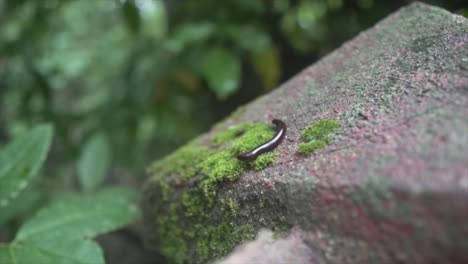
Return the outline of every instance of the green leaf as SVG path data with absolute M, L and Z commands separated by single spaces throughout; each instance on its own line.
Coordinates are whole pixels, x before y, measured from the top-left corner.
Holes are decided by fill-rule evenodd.
M 217 97 L 221 99 L 225 99 L 234 93 L 238 88 L 240 80 L 241 70 L 241 64 L 239 58 L 235 56 L 232 52 L 224 48 L 219 47 L 210 50 L 201 61 L 201 70 L 203 75 L 206 79 L 208 81 L 209 87 L 212 91 L 216 93 Z
M 0 245 L 0 264 L 60 264 L 64 263 L 77 264 L 100 264 L 105 262 L 102 251 L 98 245 L 90 239 L 102 233 L 124 226 L 140 217 L 140 212 L 134 203 L 136 194 L 125 189 L 111 188 L 94 195 L 80 196 L 70 194 L 54 202 L 49 206 L 39 211 L 37 215 L 21 227 L 14 241 L 10 244 Z
M 35 244 L 30 242 L 20 243 L 16 243 L 8 245 L 0 245 L 0 263 L 5 264 L 28 264 L 32 263 L 39 264 L 60 264 L 64 263 L 77 264 L 103 264 L 105 263 L 102 250 L 94 241 L 88 240 L 55 240 Z
M 24 219 L 33 214 L 36 208 L 38 208 L 41 201 L 42 196 L 42 192 L 35 188 L 30 188 L 36 186 L 33 184 L 27 188 L 23 192 L 19 194 L 14 203 L 11 203 L 7 206 L 1 209 L 0 218 L 0 226 L 13 219 L 17 220 L 20 219 Z
M 105 178 L 107 176 L 110 162 L 110 148 L 107 139 L 105 135 L 100 133 L 93 136 L 86 142 L 80 157 L 78 164 L 78 173 L 79 181 L 83 189 L 87 191 L 92 190 L 100 184 Z
M 252 54 L 251 61 L 253 68 L 260 78 L 263 84 L 266 89 L 272 89 L 278 84 L 280 77 L 281 71 L 281 67 L 279 51 L 275 47 L 270 49 L 266 50 Z
M 10 246 L 5 244 L 0 244 L 0 263 L 10 264 L 11 263 L 15 263 L 11 260 L 13 259 L 10 257 Z
M 193 23 L 182 24 L 175 28 L 173 33 L 167 40 L 165 44 L 165 48 L 170 51 L 174 53 L 179 53 L 187 47 L 192 47 L 198 44 L 206 42 L 213 34 L 216 26 L 211 23 L 205 22 L 191 22 Z
M 24 224 L 20 229 L 16 237 L 15 241 L 40 241 L 52 239 L 66 239 L 89 238 L 112 230 L 125 225 L 139 217 L 139 211 L 136 205 L 133 203 L 135 199 L 135 193 L 122 189 L 113 188 L 101 192 L 96 195 L 91 195 L 83 197 L 71 195 L 55 202 L 50 206 L 42 210 L 33 218 Z
M 122 7 L 123 14 L 129 28 L 133 32 L 138 33 L 140 29 L 141 21 L 139 12 L 138 8 L 132 0 L 126 0 Z
M 326 6 L 324 3 L 318 2 L 302 1 L 298 7 L 297 14 L 297 22 L 302 29 L 309 30 L 313 30 L 316 25 L 321 18 L 326 14 Z
M 183 24 L 177 28 L 174 34 L 174 39 L 184 44 L 185 45 L 189 44 L 198 43 L 205 41 L 214 33 L 215 27 L 213 24 L 206 22 L 195 22 L 187 24 Z
M 264 30 L 260 26 L 250 25 L 231 25 L 228 29 L 228 34 L 239 47 L 248 51 L 255 52 L 261 52 L 268 49 L 272 48 L 272 41 L 270 35 Z
M 28 185 L 33 177 L 36 176 L 46 157 L 51 143 L 52 135 L 52 127 L 49 125 L 40 125 L 27 132 L 23 133 L 17 137 L 0 151 L 0 208 L 6 206 L 14 200 Z

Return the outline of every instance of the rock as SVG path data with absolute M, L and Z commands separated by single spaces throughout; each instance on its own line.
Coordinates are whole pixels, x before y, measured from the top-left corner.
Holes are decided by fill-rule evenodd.
M 298 263 L 307 263 L 312 264 L 317 262 L 312 251 L 302 240 L 301 237 L 302 233 L 298 230 L 294 230 L 285 238 L 274 238 L 274 233 L 269 230 L 260 230 L 260 231 L 255 241 L 247 242 L 243 245 L 237 247 L 232 254 L 225 259 L 214 264 L 244 264 L 248 263 L 263 264 L 275 264 Z
M 313 252 L 315 263 L 459 263 L 468 262 L 468 75 L 468 23 L 466 19 L 436 7 L 415 3 L 398 11 L 347 43 L 272 92 L 241 108 L 211 130 L 150 168 L 151 179 L 145 185 L 142 202 L 145 218 L 147 246 L 160 252 L 174 263 L 199 263 L 223 258 L 242 242 L 253 240 L 260 229 L 267 228 L 279 234 L 288 233 L 291 228 L 300 230 L 301 240 Z M 274 152 L 261 156 L 253 163 L 247 164 L 236 160 L 236 154 L 262 143 L 275 134 L 270 122 L 274 118 L 279 118 L 289 126 L 286 138 Z

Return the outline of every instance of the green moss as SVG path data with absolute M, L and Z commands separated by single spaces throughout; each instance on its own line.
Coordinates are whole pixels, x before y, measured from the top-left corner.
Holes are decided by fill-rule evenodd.
M 149 169 L 149 173 L 160 175 L 165 175 L 163 176 L 174 174 L 179 176 L 183 179 L 189 179 L 196 175 L 198 171 L 198 164 L 212 154 L 212 151 L 205 147 L 199 146 L 194 146 L 190 144 L 180 148 L 175 152 L 160 160 L 152 164 Z
M 164 245 L 161 249 L 161 253 L 165 256 L 170 256 L 174 263 L 183 263 L 187 255 L 188 249 L 187 242 L 184 238 L 184 230 L 175 224 L 179 221 L 177 211 L 179 210 L 179 206 L 176 203 L 168 205 L 166 214 L 159 215 L 156 219 L 158 227 L 158 234 L 160 237 L 164 237 Z
M 230 198 L 228 199 L 221 199 L 220 201 L 223 206 L 221 208 L 222 211 L 225 212 L 229 213 L 232 217 L 237 217 L 239 209 L 239 205 L 238 204 L 234 199 Z
M 204 262 L 213 258 L 220 258 L 231 252 L 234 247 L 238 245 L 240 241 L 253 240 L 256 234 L 256 230 L 254 226 L 248 224 L 240 226 L 229 222 L 225 222 L 219 225 L 206 227 L 206 231 L 201 239 L 197 241 L 197 250 L 201 261 Z
M 301 133 L 301 137 L 304 142 L 299 145 L 298 149 L 298 153 L 305 155 L 310 154 L 326 146 L 330 143 L 332 139 L 329 135 L 335 130 L 340 127 L 340 126 L 337 120 L 322 119 L 318 121 L 312 125 L 307 126 Z
M 340 127 L 339 123 L 335 120 L 323 119 L 318 121 L 312 125 L 307 126 L 302 132 L 301 135 L 303 141 L 307 142 L 313 140 L 321 140 L 327 137 L 329 133 L 333 132 L 336 129 Z
M 210 178 L 214 180 L 232 180 L 238 177 L 245 167 L 245 163 L 239 161 L 231 151 L 225 150 L 214 154 L 208 157 L 203 161 L 199 164 L 201 171 L 205 174 Z
M 175 263 L 182 263 L 189 259 L 199 259 L 203 261 L 223 256 L 243 241 L 254 238 L 256 231 L 252 225 L 238 225 L 231 220 L 237 216 L 239 206 L 235 200 L 229 197 L 233 193 L 228 193 L 228 198 L 218 201 L 216 199 L 218 188 L 222 182 L 236 180 L 244 170 L 249 169 L 261 170 L 275 162 L 278 152 L 272 152 L 261 155 L 253 162 L 247 163 L 239 161 L 236 157 L 238 153 L 248 151 L 267 141 L 274 136 L 275 132 L 270 125 L 263 123 L 243 123 L 218 133 L 213 139 L 213 145 L 217 150 L 205 147 L 197 146 L 196 142 L 186 145 L 164 159 L 153 164 L 150 168 L 150 172 L 155 174 L 155 179 L 160 189 L 161 198 L 157 206 L 156 217 L 158 238 L 161 244 L 161 253 Z M 215 219 L 222 219 L 221 223 L 212 223 L 212 210 L 215 206 L 221 209 L 222 216 Z M 188 188 L 183 192 L 174 190 L 171 188 Z M 192 243 L 196 244 L 197 251 L 190 250 Z M 185 181 L 191 184 L 171 184 Z M 195 175 L 197 180 L 193 180 Z
M 204 200 L 203 196 L 199 195 L 199 193 L 195 193 L 185 192 L 182 196 L 182 204 L 184 205 L 185 211 L 185 215 L 190 217 L 195 216 L 199 218 L 205 218 L 209 216 L 206 213 L 206 204 Z
M 210 214 L 212 206 L 206 202 L 206 197 L 203 191 L 196 189 L 189 192 L 183 193 L 181 200 L 167 201 L 161 205 L 156 213 L 159 240 L 161 244 L 161 253 L 175 263 L 184 263 L 189 259 L 193 260 L 197 259 L 201 262 L 205 262 L 212 259 L 222 257 L 231 251 L 234 247 L 243 242 L 254 238 L 256 234 L 256 230 L 254 226 L 250 225 L 238 225 L 232 219 L 238 215 L 239 206 L 235 200 L 231 198 L 220 200 L 220 208 L 223 215 L 221 222 L 215 223 L 211 222 Z M 189 249 L 192 242 L 195 243 L 196 249 L 195 251 Z
M 233 140 L 231 150 L 236 153 L 248 151 L 269 140 L 274 136 L 275 132 L 272 128 L 272 126 L 264 123 L 246 123 L 245 126 L 247 129 L 244 133 L 235 140 Z
M 262 154 L 264 155 L 261 155 L 251 164 L 254 169 L 258 171 L 262 170 L 270 165 L 275 163 L 276 159 L 277 155 L 278 157 L 278 153 L 277 151 L 273 151 L 273 152 Z
M 235 126 L 230 127 L 225 130 L 218 133 L 213 137 L 213 144 L 216 146 L 222 145 L 230 141 L 239 136 L 247 130 L 252 126 L 252 123 L 242 123 Z
M 301 143 L 298 148 L 298 152 L 301 154 L 309 154 L 314 152 L 320 149 L 325 147 L 328 143 L 328 140 L 313 140 L 313 141 L 305 143 Z
M 250 150 L 259 145 L 269 140 L 275 133 L 271 126 L 264 123 L 260 123 L 246 122 L 230 127 L 227 129 L 218 133 L 218 134 L 213 137 L 213 141 L 214 146 L 218 146 L 223 145 L 230 142 L 232 145 L 228 150 L 232 153 L 236 154 L 240 152 L 244 152 Z

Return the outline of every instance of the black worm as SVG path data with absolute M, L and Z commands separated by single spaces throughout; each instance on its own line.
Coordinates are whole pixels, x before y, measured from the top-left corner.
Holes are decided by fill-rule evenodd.
M 258 156 L 264 153 L 272 150 L 278 146 L 282 141 L 283 140 L 286 133 L 287 128 L 285 124 L 285 123 L 278 119 L 274 119 L 273 118 L 272 123 L 276 125 L 277 129 L 277 132 L 273 138 L 267 142 L 263 144 L 248 152 L 238 154 L 237 159 L 247 162 L 255 160 Z

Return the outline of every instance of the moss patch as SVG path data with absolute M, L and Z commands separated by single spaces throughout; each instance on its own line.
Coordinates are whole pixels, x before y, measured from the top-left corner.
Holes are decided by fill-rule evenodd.
M 238 153 L 248 151 L 267 141 L 273 137 L 275 132 L 272 126 L 264 123 L 242 123 L 223 131 L 214 136 L 211 147 L 198 146 L 193 142 L 179 149 L 172 154 L 152 165 L 149 170 L 153 175 L 158 187 L 161 198 L 157 201 L 155 213 L 158 237 L 161 244 L 161 253 L 175 263 L 182 263 L 188 260 L 195 260 L 204 261 L 223 256 L 243 241 L 253 239 L 256 234 L 254 226 L 236 224 L 236 217 L 239 206 L 234 199 L 228 197 L 220 200 L 216 200 L 218 188 L 223 182 L 236 180 L 242 172 L 248 169 L 260 170 L 274 163 L 278 152 L 273 152 L 262 154 L 254 161 L 250 163 L 239 161 L 236 157 Z M 174 189 L 186 188 L 182 191 Z M 216 212 L 216 217 L 210 217 Z M 212 220 L 218 218 L 218 223 Z
M 255 238 L 256 230 L 254 226 L 249 224 L 239 226 L 233 223 L 226 222 L 219 225 L 205 227 L 204 233 L 201 239 L 197 242 L 196 246 L 200 259 L 204 261 L 214 258 L 215 259 L 221 258 L 231 252 L 233 248 L 243 241 L 252 240 Z
M 302 132 L 301 137 L 304 142 L 299 145 L 298 149 L 298 153 L 305 155 L 310 154 L 326 146 L 330 143 L 332 139 L 330 135 L 333 131 L 340 127 L 340 126 L 337 120 L 322 119 L 318 121 L 312 125 L 307 126 Z
M 149 173 L 156 173 L 159 175 L 170 175 L 172 174 L 177 175 L 183 179 L 189 179 L 193 177 L 198 171 L 198 167 L 201 162 L 213 153 L 207 147 L 195 146 L 190 144 L 180 148 L 175 152 L 167 156 L 163 159 L 156 162 L 151 165 L 149 169 Z
M 268 153 L 261 155 L 252 163 L 252 167 L 256 170 L 258 171 L 262 170 L 272 164 L 276 161 L 276 157 L 278 156 L 278 152 L 276 151 Z

